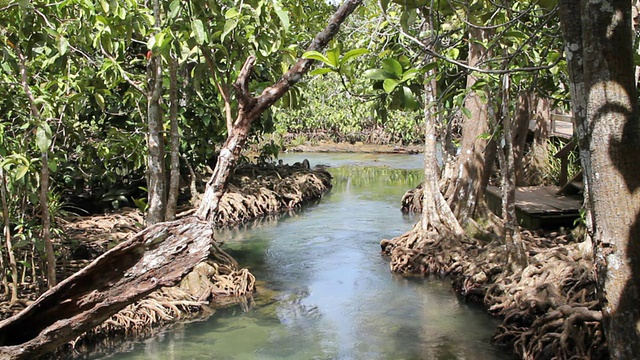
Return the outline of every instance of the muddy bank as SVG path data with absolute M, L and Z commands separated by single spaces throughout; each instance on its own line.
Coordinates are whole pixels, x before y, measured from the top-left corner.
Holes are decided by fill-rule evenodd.
M 359 142 L 353 143 L 337 143 L 329 141 L 321 141 L 312 143 L 309 142 L 304 144 L 286 147 L 286 152 L 322 152 L 345 153 L 371 153 L 394 154 L 416 154 L 422 152 L 424 146 L 418 145 L 395 145 L 371 144 Z
M 160 289 L 142 300 L 130 305 L 92 330 L 64 347 L 56 356 L 70 356 L 78 351 L 84 352 L 102 341 L 110 342 L 113 338 L 143 335 L 160 326 L 178 321 L 205 317 L 213 313 L 216 307 L 247 301 L 246 297 L 255 291 L 255 278 L 248 270 L 240 267 L 233 258 L 225 252 L 215 243 L 208 258 L 200 264 L 175 287 Z M 229 184 L 229 190 L 222 199 L 216 218 L 216 226 L 229 226 L 267 214 L 273 214 L 294 209 L 304 202 L 320 198 L 331 186 L 331 175 L 323 169 L 309 169 L 308 161 L 296 165 L 264 166 L 247 165 L 237 168 Z M 120 213 L 66 219 L 62 225 L 66 238 L 58 247 L 62 254 L 58 262 L 58 276 L 64 278 L 83 268 L 94 259 L 117 244 L 132 237 L 143 228 L 143 214 L 136 209 L 125 209 Z M 5 318 L 32 303 L 28 300 L 15 304 L 0 305 Z M 188 207 L 182 207 L 182 216 L 187 216 L 191 212 Z M 37 291 L 32 291 L 31 300 L 35 297 Z
M 511 263 L 505 246 L 494 238 L 443 239 L 439 234 L 423 232 L 417 226 L 413 230 L 399 237 L 381 242 L 382 252 L 389 257 L 392 271 L 409 275 L 421 275 L 436 274 L 451 276 L 454 290 L 467 300 L 482 303 L 490 313 L 502 319 L 502 323 L 498 328 L 492 339 L 495 344 L 502 346 L 524 359 L 609 359 L 608 351 L 602 328 L 600 306 L 597 300 L 594 267 L 589 244 L 578 232 L 568 233 L 553 232 L 547 233 L 521 232 L 527 255 L 527 264 L 524 268 Z M 404 211 L 420 211 L 419 201 L 414 200 L 421 192 L 414 189 L 402 200 Z

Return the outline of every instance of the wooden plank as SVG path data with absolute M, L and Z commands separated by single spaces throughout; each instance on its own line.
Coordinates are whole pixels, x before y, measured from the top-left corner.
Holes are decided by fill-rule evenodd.
M 573 127 L 572 116 L 567 114 L 561 114 L 555 113 L 551 114 L 551 118 L 550 131 L 551 135 L 567 139 L 571 139 L 573 136 Z
M 582 205 L 582 201 L 580 196 L 559 196 L 555 195 L 559 189 L 554 186 L 545 187 L 543 186 L 538 186 L 534 187 L 520 187 L 516 188 L 516 208 L 520 211 L 530 214 L 556 214 L 573 213 L 578 212 Z M 497 198 L 501 198 L 501 190 L 494 186 L 489 186 L 486 190 Z

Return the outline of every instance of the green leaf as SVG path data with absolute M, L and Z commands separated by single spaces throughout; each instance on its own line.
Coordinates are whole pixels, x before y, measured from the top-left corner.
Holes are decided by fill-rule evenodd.
M 224 42 L 225 37 L 230 33 L 236 28 L 238 24 L 238 20 L 236 19 L 230 19 L 225 22 L 225 23 L 223 31 L 221 35 L 221 42 Z
M 61 55 L 62 55 L 66 54 L 69 44 L 68 40 L 64 37 L 61 36 L 58 41 L 58 50 L 60 54 Z
M 286 11 L 284 11 L 279 1 L 275 0 L 273 2 L 273 3 L 276 14 L 280 20 L 281 23 L 285 31 L 288 31 L 290 26 L 290 22 L 288 14 Z
M 26 239 L 22 239 L 13 244 L 13 250 L 15 250 L 23 248 L 31 244 L 31 241 Z M 25 261 L 30 269 L 31 265 L 28 261 Z M 22 261 L 21 261 L 19 262 L 22 263 L 24 262 Z M 22 264 L 23 266 L 26 264 Z
M 168 16 L 169 19 L 176 19 L 178 16 L 181 9 L 181 0 L 173 0 L 170 4 L 169 8 L 170 10 Z
M 462 107 L 461 110 L 464 115 L 468 118 L 470 119 L 472 117 L 472 113 L 468 108 L 464 107 Z
M 368 69 L 370 70 L 366 70 L 363 74 L 364 77 L 373 80 L 383 80 L 393 78 L 393 76 L 383 69 Z
M 558 4 L 558 0 L 538 0 L 538 2 L 537 2 L 539 6 L 547 10 L 551 10 Z
M 401 17 L 400 22 L 402 29 L 406 32 L 410 32 L 411 27 L 415 22 L 417 18 L 417 13 L 415 9 L 411 8 L 408 9 L 402 13 Z
M 402 75 L 401 81 L 404 82 L 414 79 L 419 73 L 419 70 L 415 69 L 410 69 L 405 72 Z
M 394 79 L 385 79 L 383 83 L 383 87 L 384 91 L 388 94 L 391 94 L 399 84 L 400 83 L 398 80 Z
M 95 92 L 94 94 L 94 98 L 101 109 L 104 109 L 105 107 L 105 101 L 103 96 L 99 93 Z
M 56 172 L 58 168 L 57 161 L 53 159 L 50 159 L 48 162 L 48 166 L 51 172 L 54 173 Z
M 47 152 L 50 145 L 51 136 L 50 135 L 50 131 L 51 130 L 47 131 L 48 126 L 45 122 L 42 125 L 37 127 L 36 132 L 36 144 L 41 153 Z
M 389 73 L 395 75 L 395 79 L 400 79 L 403 73 L 402 65 L 396 60 L 391 58 L 387 58 L 389 59 L 384 59 L 382 62 L 382 66 L 384 70 L 385 70 Z
M 230 8 L 230 9 L 226 11 L 225 15 L 225 19 L 227 20 L 231 19 L 236 18 L 241 14 L 240 11 L 234 8 Z
M 340 62 L 341 66 L 353 58 L 364 55 L 369 53 L 369 50 L 364 48 L 358 48 L 360 49 L 356 49 L 348 51 L 342 58 Z
M 16 172 L 15 179 L 17 181 L 23 178 L 27 173 L 29 169 L 27 166 L 21 165 L 16 168 Z
M 381 0 L 379 3 L 383 12 L 386 13 L 388 8 L 389 0 Z
M 414 110 L 419 108 L 419 105 L 416 100 L 413 93 L 409 87 L 405 86 L 402 87 L 403 100 L 403 104 L 405 108 L 410 110 Z
M 339 68 L 339 62 L 340 50 L 337 46 L 327 51 L 327 57 L 329 61 L 329 65 L 335 68 Z
M 202 45 L 205 42 L 206 38 L 206 34 L 204 28 L 203 22 L 199 19 L 196 19 L 191 22 L 191 27 L 195 37 L 196 42 L 198 45 Z
M 302 58 L 307 59 L 317 60 L 322 62 L 330 66 L 331 66 L 331 63 L 329 59 L 318 51 L 306 51 L 302 56 Z
M 331 72 L 335 72 L 335 70 L 330 68 L 322 67 L 324 68 L 318 68 L 311 71 L 309 73 L 311 76 L 320 75 L 326 74 Z
M 109 7 L 109 2 L 105 0 L 100 0 L 99 2 L 104 12 L 105 13 L 109 13 L 110 5 Z

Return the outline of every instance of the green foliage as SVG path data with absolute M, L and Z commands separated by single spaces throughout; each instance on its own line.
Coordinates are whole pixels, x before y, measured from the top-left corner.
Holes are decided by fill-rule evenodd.
M 322 77 L 315 77 L 304 82 L 302 92 L 304 96 L 301 106 L 297 108 L 279 108 L 274 110 L 274 117 L 275 133 L 288 140 L 288 144 L 295 146 L 308 141 L 320 140 L 347 141 L 353 142 L 358 141 L 378 143 L 413 143 L 422 140 L 420 113 L 397 110 L 390 110 L 386 121 L 373 116 L 371 103 L 364 103 L 357 97 L 345 92 L 340 85 L 340 80 L 335 78 L 336 75 L 327 75 Z

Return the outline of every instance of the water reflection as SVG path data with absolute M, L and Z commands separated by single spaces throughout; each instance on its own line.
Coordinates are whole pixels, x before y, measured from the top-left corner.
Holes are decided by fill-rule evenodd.
M 406 232 L 416 220 L 399 212 L 399 200 L 404 191 L 420 182 L 420 170 L 410 170 L 413 164 L 402 170 L 380 167 L 344 166 L 330 169 L 334 179 L 334 188 L 320 202 L 306 207 L 293 214 L 258 222 L 253 226 L 218 231 L 217 238 L 225 241 L 225 248 L 244 266 L 249 267 L 259 280 L 259 291 L 253 300 L 255 304 L 248 311 L 235 307 L 220 310 L 207 321 L 178 326 L 136 346 L 131 352 L 112 355 L 120 359 L 502 359 L 509 358 L 490 346 L 488 341 L 495 325 L 483 311 L 457 301 L 447 281 L 417 278 L 407 279 L 390 273 L 387 261 L 379 256 L 379 241 Z M 312 165 L 323 160 L 311 159 Z

